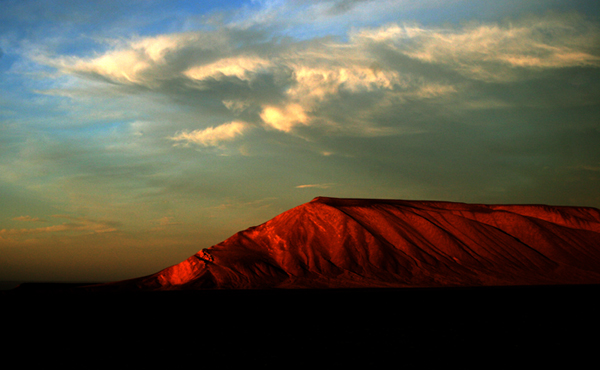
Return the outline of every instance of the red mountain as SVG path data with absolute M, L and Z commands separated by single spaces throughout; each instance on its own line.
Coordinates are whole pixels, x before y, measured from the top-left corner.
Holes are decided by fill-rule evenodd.
M 201 251 L 182 262 L 149 276 L 100 285 L 105 288 L 151 290 L 302 288 L 437 287 L 566 284 L 600 284 L 600 211 L 594 208 L 536 205 L 488 205 L 430 201 L 355 199 L 342 199 L 318 197 L 310 202 L 291 209 L 258 226 L 239 232 L 221 243 Z

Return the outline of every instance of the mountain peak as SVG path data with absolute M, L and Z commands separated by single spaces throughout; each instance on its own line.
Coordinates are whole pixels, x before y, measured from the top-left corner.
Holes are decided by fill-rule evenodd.
M 145 277 L 101 285 L 117 289 L 167 290 L 205 289 L 326 288 L 415 287 L 476 286 L 567 284 L 600 284 L 600 211 L 594 208 L 538 205 L 492 205 L 434 201 L 316 197 L 311 201 L 289 210 L 260 225 L 239 232 L 221 243 L 201 251 L 180 263 Z

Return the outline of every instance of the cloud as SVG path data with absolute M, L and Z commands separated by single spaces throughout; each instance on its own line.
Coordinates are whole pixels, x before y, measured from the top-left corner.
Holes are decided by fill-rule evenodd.
M 460 2 L 465 0 L 424 0 L 418 1 L 406 0 L 284 0 L 276 0 L 272 1 L 259 1 L 260 6 L 252 11 L 240 13 L 241 17 L 232 20 L 230 26 L 240 29 L 250 29 L 254 27 L 262 27 L 282 30 L 282 32 L 303 38 L 317 37 L 324 32 L 339 34 L 350 28 L 359 28 L 375 22 L 388 22 L 398 18 L 398 14 L 403 15 L 424 9 L 429 10 L 440 7 L 449 7 L 453 3 Z
M 301 189 L 306 188 L 312 188 L 327 189 L 335 185 L 336 184 L 330 183 L 326 183 L 328 184 L 311 184 L 299 185 L 294 188 L 298 188 Z
M 271 207 L 273 204 L 272 202 L 278 198 L 275 197 L 268 197 L 246 202 L 241 201 L 235 200 L 228 199 L 226 203 L 218 204 L 220 205 L 213 207 L 208 208 L 210 209 L 219 210 L 248 208 L 255 209 L 262 209 Z
M 574 167 L 576 169 L 585 171 L 600 172 L 600 165 L 581 165 Z
M 32 217 L 27 215 L 28 216 L 22 216 L 13 218 L 13 220 L 17 221 L 30 222 L 47 222 L 47 220 L 36 217 Z
M 349 62 L 340 62 L 333 60 L 328 60 L 320 66 L 312 66 L 308 64 L 293 64 L 295 82 L 294 86 L 287 91 L 288 96 L 305 104 L 310 105 L 323 101 L 332 96 L 338 95 L 342 91 L 354 93 L 365 92 L 383 89 L 390 90 L 398 86 L 407 87 L 407 81 L 402 79 L 400 72 L 392 70 L 383 70 L 377 68 L 374 60 L 367 58 L 357 58 L 352 51 L 343 53 L 338 53 L 340 58 L 354 58 Z
M 65 219 L 71 220 L 67 222 L 57 225 L 28 229 L 0 229 L 0 235 L 14 235 L 39 234 L 63 232 L 103 233 L 117 231 L 117 224 L 113 222 L 92 220 L 82 217 L 74 217 L 67 215 L 53 215 L 52 218 Z M 25 221 L 31 221 L 33 220 L 27 219 Z
M 188 33 L 165 34 L 153 37 L 139 38 L 134 38 L 127 41 L 113 41 L 113 48 L 102 55 L 90 58 L 64 57 L 53 60 L 47 60 L 48 63 L 66 72 L 121 84 L 143 86 L 147 88 L 157 88 L 164 82 L 170 79 L 179 77 L 183 70 L 187 70 L 193 64 L 210 58 L 221 47 L 227 48 L 226 40 L 217 33 L 186 32 Z
M 179 222 L 175 222 L 173 221 L 174 217 L 170 216 L 165 216 L 155 221 L 161 226 L 176 225 L 180 225 L 183 223 Z
M 184 144 L 197 144 L 205 146 L 217 146 L 224 141 L 228 141 L 232 140 L 236 137 L 241 135 L 251 127 L 246 122 L 238 121 L 234 121 L 229 123 L 220 125 L 216 127 L 209 127 L 205 129 L 188 132 L 187 131 L 181 132 L 169 139 L 180 142 L 184 142 Z
M 359 31 L 352 37 L 355 42 L 369 42 L 387 45 L 390 49 L 425 63 L 445 65 L 470 78 L 491 82 L 507 82 L 514 81 L 522 77 L 521 70 L 533 71 L 538 70 L 577 67 L 600 67 L 600 57 L 597 46 L 600 41 L 599 31 L 596 25 L 578 16 L 556 16 L 550 16 L 524 19 L 503 25 L 495 24 L 481 24 L 466 26 L 459 29 L 429 29 L 414 25 L 390 25 L 379 28 Z
M 158 219 L 152 221 L 158 225 L 150 229 L 150 231 L 162 231 L 170 227 L 179 225 L 183 225 L 183 223 L 174 221 L 174 217 L 170 216 L 165 216 Z
M 261 119 L 269 126 L 281 131 L 290 132 L 294 126 L 301 124 L 308 124 L 309 119 L 303 107 L 299 104 L 295 103 L 291 103 L 282 108 L 270 106 L 265 107 L 260 115 Z
M 395 23 L 376 28 L 356 28 L 346 40 L 330 37 L 307 39 L 278 39 L 277 28 L 269 29 L 269 20 L 263 18 L 263 27 L 244 27 L 235 22 L 217 27 L 213 30 L 176 33 L 114 41 L 109 50 L 91 57 L 47 57 L 39 59 L 69 75 L 96 83 L 92 85 L 80 84 L 82 90 L 111 89 L 122 96 L 151 94 L 164 100 L 165 112 L 158 113 L 165 123 L 156 123 L 154 134 L 183 146 L 193 144 L 208 147 L 222 147 L 245 136 L 246 130 L 260 128 L 309 140 L 334 135 L 374 137 L 427 132 L 437 116 L 443 117 L 447 110 L 505 109 L 511 106 L 509 95 L 499 96 L 480 83 L 517 83 L 544 76 L 543 72 L 575 67 L 596 68 L 600 66 L 597 27 L 582 17 L 567 15 L 549 15 L 501 23 L 483 23 L 444 28 Z M 371 2 L 351 1 L 330 3 L 303 2 L 304 6 L 326 17 L 355 13 Z M 285 2 L 266 4 L 256 13 L 289 10 L 292 5 Z M 73 99 L 87 95 L 71 93 Z M 167 108 L 174 102 L 181 109 Z
M 336 1 L 332 1 L 333 3 L 327 12 L 328 14 L 333 15 L 339 15 L 347 12 L 352 10 L 356 6 L 360 3 L 374 1 L 372 0 L 338 0 Z
M 184 75 L 193 80 L 219 79 L 225 77 L 235 77 L 241 80 L 250 80 L 251 75 L 258 73 L 267 69 L 272 66 L 271 62 L 265 59 L 256 57 L 238 56 L 240 57 L 227 58 L 221 59 L 213 63 L 206 65 L 195 66 L 183 72 Z
M 215 119 L 220 115 L 224 121 L 239 122 L 216 127 L 180 127 L 173 140 L 213 147 L 240 134 L 250 125 L 271 128 L 290 134 L 296 134 L 296 127 L 308 126 L 341 132 L 366 133 L 391 131 L 365 119 L 369 114 L 365 112 L 354 114 L 357 107 L 347 107 L 342 115 L 331 110 L 331 103 L 339 105 L 341 94 L 360 96 L 362 109 L 372 106 L 376 108 L 386 93 L 404 94 L 414 99 L 424 99 L 452 92 L 454 88 L 421 76 L 414 76 L 394 66 L 378 64 L 378 55 L 373 54 L 360 43 L 342 43 L 327 39 L 304 42 L 264 43 L 257 44 L 247 39 L 256 31 L 238 31 L 229 29 L 214 31 L 164 35 L 116 42 L 113 49 L 92 58 L 63 57 L 38 59 L 58 68 L 64 73 L 100 82 L 108 82 L 121 94 L 144 93 L 151 91 Z M 180 119 L 170 119 L 177 125 Z

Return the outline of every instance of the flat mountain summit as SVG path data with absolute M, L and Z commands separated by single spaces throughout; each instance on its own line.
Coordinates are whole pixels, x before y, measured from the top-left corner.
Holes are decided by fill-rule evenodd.
M 346 199 L 318 197 L 311 201 L 291 209 L 262 224 L 239 232 L 219 244 L 200 251 L 186 260 L 149 276 L 87 287 L 93 290 L 149 290 L 259 289 L 282 288 L 364 288 L 447 287 L 504 286 L 582 284 L 600 284 L 600 211 L 596 208 L 537 205 L 491 205 L 448 202 L 370 199 Z

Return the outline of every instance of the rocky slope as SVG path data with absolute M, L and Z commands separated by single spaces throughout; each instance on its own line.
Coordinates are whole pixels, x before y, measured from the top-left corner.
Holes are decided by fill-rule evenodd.
M 600 211 L 594 208 L 535 205 L 489 205 L 428 201 L 318 198 L 283 213 L 261 225 L 239 232 L 223 242 L 201 251 L 182 262 L 149 276 L 101 285 L 94 289 L 125 290 L 255 289 L 282 288 L 347 288 L 480 286 L 574 284 L 600 284 Z

